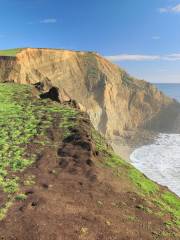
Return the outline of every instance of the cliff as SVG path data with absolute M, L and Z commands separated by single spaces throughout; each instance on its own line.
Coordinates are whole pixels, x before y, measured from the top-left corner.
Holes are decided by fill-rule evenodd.
M 60 89 L 64 89 L 70 98 L 74 99 L 82 105 L 83 105 L 89 114 L 93 125 L 102 133 L 107 137 L 113 138 L 113 136 L 126 135 L 127 132 L 143 126 L 157 126 L 152 122 L 153 118 L 157 120 L 162 111 L 168 111 L 176 105 L 174 101 L 164 95 L 160 92 L 152 85 L 144 81 L 137 80 L 129 76 L 126 72 L 110 62 L 96 53 L 91 52 L 45 49 L 33 49 L 27 48 L 17 52 L 16 56 L 0 57 L 0 82 L 13 81 L 18 83 L 29 84 L 45 81 Z M 172 119 L 174 119 L 176 114 L 173 109 Z M 166 123 L 164 127 L 166 130 Z

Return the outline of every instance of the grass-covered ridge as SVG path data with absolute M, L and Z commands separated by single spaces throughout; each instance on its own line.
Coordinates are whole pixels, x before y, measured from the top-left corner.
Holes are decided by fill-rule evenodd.
M 47 129 L 52 126 L 54 114 L 58 114 L 59 118 L 61 118 L 61 123 L 58 127 L 62 128 L 65 137 L 70 135 L 70 129 L 75 123 L 75 119 L 77 115 L 77 111 L 67 106 L 63 106 L 48 100 L 43 100 L 32 96 L 31 86 L 7 83 L 9 84 L 0 84 L 0 162 L 0 191 L 2 191 L 6 200 L 0 210 L 0 219 L 4 218 L 13 201 L 23 199 L 23 194 L 21 191 L 22 180 L 25 187 L 35 183 L 34 177 L 30 176 L 26 179 L 21 179 L 21 174 L 24 170 L 32 165 L 36 160 L 36 155 L 28 152 L 28 145 L 34 143 L 39 144 L 38 150 L 39 149 L 46 144 L 48 144 L 48 140 L 46 134 Z
M 51 150 L 55 151 L 56 155 L 59 148 L 59 137 L 57 141 L 51 140 L 50 134 L 52 130 L 59 131 L 58 135 L 61 139 L 68 138 L 71 134 L 75 134 L 75 129 L 80 127 L 80 120 L 82 116 L 79 111 L 66 105 L 62 105 L 47 99 L 41 99 L 33 96 L 31 86 L 21 85 L 10 83 L 0 84 L 0 175 L 0 193 L 3 198 L 3 202 L 0 206 L 0 219 L 3 219 L 7 214 L 10 207 L 16 202 L 17 206 L 21 202 L 28 200 L 28 195 L 26 195 L 26 190 L 33 185 L 38 184 L 38 178 L 35 172 L 31 171 L 37 165 L 33 164 L 38 160 L 36 153 L 41 154 L 41 150 L 47 147 L 52 147 Z M 161 222 L 170 232 L 174 229 L 178 229 L 180 225 L 180 200 L 172 193 L 159 187 L 157 184 L 147 178 L 137 170 L 114 153 L 100 134 L 92 128 L 93 149 L 95 155 L 99 157 L 101 170 L 104 169 L 114 173 L 116 180 L 126 184 L 128 187 L 127 192 L 134 193 L 143 200 L 143 204 L 136 206 L 147 214 L 153 214 L 161 219 L 166 219 Z M 135 214 L 136 208 L 126 216 L 130 222 L 139 221 Z M 37 151 L 28 151 L 28 149 L 32 149 L 34 143 Z M 57 175 L 56 169 L 53 167 L 52 174 Z M 96 149 L 94 149 L 94 142 L 96 145 Z M 97 155 L 96 151 L 101 153 Z M 30 173 L 27 172 L 30 167 Z M 25 179 L 22 174 L 26 175 Z
M 18 53 L 23 49 L 17 48 L 14 49 L 0 50 L 0 56 L 8 56 L 15 57 L 17 54 Z
M 99 133 L 92 129 L 92 137 L 96 144 L 96 149 L 103 154 L 105 161 L 105 166 L 112 168 L 117 176 L 124 177 L 129 181 L 131 185 L 135 187 L 137 194 L 140 196 L 152 205 L 155 210 L 157 207 L 157 212 L 153 213 L 160 216 L 171 215 L 171 220 L 167 222 L 166 221 L 163 223 L 169 227 L 176 227 L 180 229 L 180 198 L 175 195 L 169 191 L 164 190 L 160 188 L 157 184 L 150 180 L 139 171 L 119 157 L 120 156 L 115 155 L 111 148 L 108 146 L 103 138 Z M 148 211 L 152 211 L 149 208 Z

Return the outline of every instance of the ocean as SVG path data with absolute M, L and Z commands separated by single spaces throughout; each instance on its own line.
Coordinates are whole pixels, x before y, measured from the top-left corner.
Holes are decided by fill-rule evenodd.
M 167 186 L 168 188 L 179 196 L 180 196 L 180 134 L 163 134 L 161 133 L 155 140 L 153 144 L 143 146 L 137 149 L 131 154 L 130 158 L 132 165 L 133 165 L 142 172 L 148 177 L 154 181 L 164 186 Z M 180 102 L 180 84 L 157 84 L 158 88 L 167 95 L 175 99 Z
M 180 84 L 156 84 L 157 88 L 163 92 L 168 96 L 170 96 L 170 97 L 175 99 L 180 102 Z

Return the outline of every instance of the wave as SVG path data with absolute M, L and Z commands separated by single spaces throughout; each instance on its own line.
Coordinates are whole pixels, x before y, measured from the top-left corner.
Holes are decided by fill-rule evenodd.
M 167 186 L 170 190 L 174 192 L 180 197 L 180 134 L 160 134 L 157 138 L 153 144 L 143 146 L 137 149 L 131 154 L 130 159 L 133 165 L 142 172 L 149 178 L 158 183 L 164 186 Z

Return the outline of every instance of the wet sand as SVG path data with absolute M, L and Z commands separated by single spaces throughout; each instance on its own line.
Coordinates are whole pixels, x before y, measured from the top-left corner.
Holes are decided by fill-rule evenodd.
M 112 141 L 111 139 L 110 144 L 115 152 L 117 154 L 125 160 L 129 162 L 130 162 L 130 156 L 133 152 L 136 149 L 142 146 L 153 143 L 155 138 L 159 133 L 146 130 L 142 130 L 138 132 L 133 132 L 133 134 L 131 133 L 132 134 L 131 137 L 125 137 L 127 138 L 121 137 L 115 137 Z
M 121 146 L 123 145 L 118 145 L 115 143 L 113 143 L 111 144 L 113 148 L 116 153 L 117 154 L 123 158 L 125 160 L 129 162 L 130 162 L 130 156 L 135 149 L 136 148 L 131 147 L 127 145 Z

